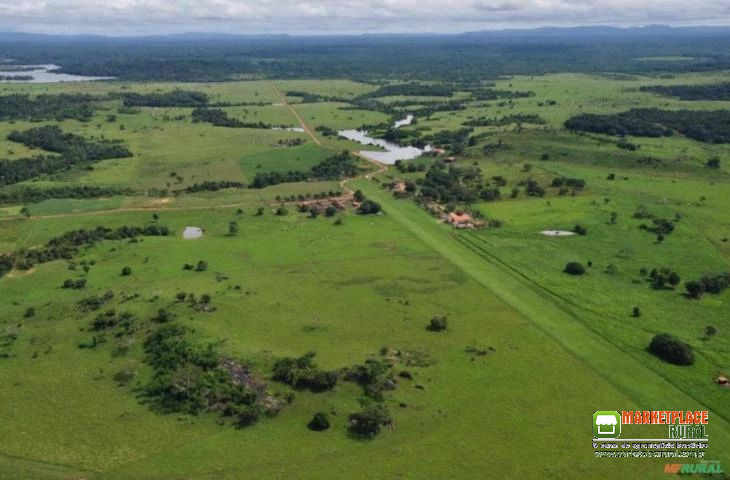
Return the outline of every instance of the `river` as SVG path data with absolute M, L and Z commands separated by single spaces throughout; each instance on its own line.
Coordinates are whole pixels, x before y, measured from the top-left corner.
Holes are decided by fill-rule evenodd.
M 71 82 L 85 81 L 108 80 L 114 79 L 114 77 L 100 77 L 73 75 L 69 74 L 55 73 L 60 67 L 52 64 L 40 65 L 31 65 L 27 66 L 23 65 L 5 65 L 0 63 L 3 68 L 0 71 L 0 76 L 32 76 L 33 80 L 2 80 L 0 83 L 48 83 Z M 17 67 L 16 71 L 11 69 Z
M 409 160 L 414 159 L 420 156 L 425 152 L 431 151 L 431 146 L 429 145 L 422 149 L 410 146 L 404 147 L 397 144 L 380 139 L 369 137 L 367 131 L 363 130 L 342 130 L 338 132 L 339 136 L 359 143 L 363 145 L 377 146 L 383 149 L 382 151 L 366 150 L 358 152 L 362 155 L 381 163 L 392 165 L 398 160 Z M 407 117 L 394 123 L 394 129 L 411 124 L 414 118 L 412 114 Z

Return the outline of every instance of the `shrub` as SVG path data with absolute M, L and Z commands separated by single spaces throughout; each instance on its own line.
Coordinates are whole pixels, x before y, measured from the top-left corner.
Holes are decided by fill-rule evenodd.
M 565 267 L 564 272 L 573 275 L 583 275 L 585 272 L 585 267 L 581 263 L 577 262 L 568 262 Z
M 329 419 L 326 413 L 318 412 L 313 417 L 308 424 L 308 428 L 313 431 L 323 431 L 329 429 L 330 425 Z
M 379 404 L 366 407 L 362 411 L 349 415 L 349 423 L 348 432 L 354 437 L 360 439 L 370 439 L 379 434 L 383 426 L 388 425 L 392 422 L 390 415 L 386 407 Z
M 650 352 L 664 361 L 677 365 L 694 365 L 695 357 L 691 346 L 671 335 L 666 333 L 654 335 L 651 341 L 648 348 Z
M 427 328 L 430 331 L 439 332 L 437 331 L 442 331 L 447 329 L 447 317 L 443 315 L 436 315 L 431 319 Z
M 364 214 L 376 214 L 381 212 L 382 208 L 380 204 L 372 200 L 366 199 L 361 204 L 358 210 L 359 213 Z
M 298 358 L 285 357 L 276 360 L 273 369 L 274 372 L 273 379 L 291 386 L 298 389 L 308 389 L 314 392 L 321 392 L 332 389 L 336 385 L 339 376 L 337 372 L 320 370 L 314 361 L 315 352 L 309 352 Z

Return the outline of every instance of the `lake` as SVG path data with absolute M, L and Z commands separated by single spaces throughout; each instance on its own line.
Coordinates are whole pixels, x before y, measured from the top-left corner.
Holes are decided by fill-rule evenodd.
M 0 76 L 32 76 L 33 80 L 2 80 L 0 83 L 48 83 L 71 82 L 86 81 L 109 80 L 114 79 L 114 77 L 101 77 L 85 76 L 56 73 L 53 72 L 61 67 L 52 64 L 42 65 L 6 65 L 0 64 L 1 67 L 0 72 Z
M 422 149 L 416 147 L 408 146 L 404 147 L 397 144 L 380 139 L 369 137 L 367 131 L 363 130 L 343 130 L 338 132 L 339 136 L 359 143 L 363 145 L 370 145 L 379 147 L 384 150 L 378 151 L 365 150 L 358 152 L 362 155 L 381 163 L 393 165 L 397 160 L 409 160 L 414 159 L 420 156 L 425 152 L 431 151 L 431 146 L 429 145 Z M 398 128 L 402 126 L 411 124 L 414 118 L 412 114 L 407 117 L 394 123 L 394 128 Z

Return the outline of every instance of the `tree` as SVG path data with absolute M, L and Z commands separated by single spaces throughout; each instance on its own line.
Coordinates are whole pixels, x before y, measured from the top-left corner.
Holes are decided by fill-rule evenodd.
M 705 290 L 703 283 L 699 281 L 690 281 L 685 283 L 685 288 L 688 294 L 692 298 L 697 299 L 701 298 Z
M 206 261 L 202 260 L 198 262 L 196 267 L 195 270 L 201 272 L 207 270 L 208 266 L 208 264 Z
M 328 217 L 334 217 L 337 213 L 337 208 L 331 205 L 325 209 L 325 216 Z
M 35 316 L 36 312 L 36 308 L 34 307 L 28 307 L 25 312 L 24 314 L 24 318 L 31 318 Z
M 707 326 L 705 329 L 705 334 L 707 337 L 711 337 L 717 334 L 717 329 L 713 326 Z
M 309 217 L 315 219 L 313 218 L 317 218 L 319 215 L 319 210 L 315 207 L 310 207 L 309 210 Z
M 581 263 L 577 262 L 568 262 L 564 268 L 564 272 L 573 275 L 583 275 L 585 272 L 585 267 Z
M 675 287 L 680 283 L 681 279 L 677 272 L 672 271 L 669 275 L 667 279 L 669 284 L 673 287 Z
M 719 169 L 720 167 L 720 161 L 719 157 L 715 156 L 707 160 L 706 165 L 707 168 L 715 169 Z
M 329 429 L 330 425 L 329 419 L 327 414 L 322 412 L 317 412 L 313 417 L 308 424 L 308 428 L 313 431 L 323 431 Z
M 239 225 L 235 221 L 231 221 L 229 224 L 229 233 L 230 235 L 234 235 L 238 233 L 239 229 Z
M 638 306 L 634 306 L 636 307 L 633 307 L 632 314 L 633 317 L 637 318 L 641 316 L 641 311 L 639 307 Z
M 288 210 L 283 206 L 281 206 L 277 208 L 275 214 L 277 216 L 285 216 L 288 214 Z
M 447 318 L 445 315 L 437 315 L 430 319 L 428 327 L 427 325 L 427 330 L 435 332 L 446 330 L 448 325 Z
M 256 216 L 261 216 L 263 215 L 265 210 L 264 207 L 258 207 L 256 211 Z
M 359 213 L 364 214 L 376 214 L 381 212 L 382 208 L 380 204 L 370 199 L 365 199 L 361 204 L 358 210 Z
M 364 408 L 362 411 L 349 415 L 349 423 L 348 430 L 351 435 L 358 439 L 372 439 L 380 432 L 383 426 L 391 424 L 392 420 L 386 407 L 379 404 L 375 404 Z
M 586 229 L 588 228 L 579 224 L 575 226 L 573 230 L 576 234 L 583 236 L 587 235 L 588 230 Z
M 666 362 L 678 365 L 690 365 L 694 364 L 695 358 L 691 346 L 671 335 L 666 333 L 654 335 L 649 345 L 648 350 L 653 354 Z
M 127 276 L 131 275 L 132 271 L 130 267 L 126 266 L 122 268 L 121 275 L 123 276 Z
M 354 193 L 354 198 L 357 202 L 361 202 L 365 200 L 365 196 L 362 191 L 358 189 Z

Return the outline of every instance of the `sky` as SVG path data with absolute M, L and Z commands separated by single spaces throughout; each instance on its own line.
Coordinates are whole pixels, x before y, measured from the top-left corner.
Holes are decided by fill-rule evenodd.
M 116 35 L 158 34 L 193 32 L 207 32 L 249 34 L 268 33 L 317 34 L 404 33 L 430 32 L 439 33 L 457 33 L 467 31 L 548 26 L 598 25 L 637 26 L 652 24 L 679 25 L 730 25 L 730 0 L 555 0 L 275 0 L 0 0 L 0 31 L 14 31 L 62 34 L 86 33 Z

